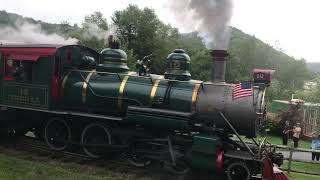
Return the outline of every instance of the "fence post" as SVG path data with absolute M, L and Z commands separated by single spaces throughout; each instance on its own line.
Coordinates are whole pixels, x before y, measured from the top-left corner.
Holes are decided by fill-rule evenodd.
M 289 149 L 289 157 L 288 162 L 289 160 L 288 165 L 288 170 L 287 171 L 289 175 L 291 170 L 292 157 L 293 153 L 293 149 L 291 146 Z

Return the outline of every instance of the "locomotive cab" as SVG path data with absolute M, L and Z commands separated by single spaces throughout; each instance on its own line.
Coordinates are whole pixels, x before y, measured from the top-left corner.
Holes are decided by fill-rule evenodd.
M 58 105 L 60 93 L 60 82 L 64 75 L 66 69 L 91 69 L 95 67 L 95 62 L 98 58 L 99 54 L 93 50 L 82 46 L 74 45 L 65 46 L 59 45 L 4 45 L 0 47 L 1 57 L 1 89 L 3 93 L 1 94 L 0 103 L 6 106 L 15 106 L 34 109 L 54 109 Z

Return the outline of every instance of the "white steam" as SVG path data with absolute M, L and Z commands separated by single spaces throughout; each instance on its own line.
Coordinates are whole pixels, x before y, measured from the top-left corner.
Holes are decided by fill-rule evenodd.
M 42 29 L 41 25 L 37 24 L 32 24 L 25 22 L 19 24 L 17 23 L 15 27 L 8 27 L 0 28 L 0 43 L 4 44 L 21 43 L 32 44 L 30 43 L 37 44 L 35 43 L 56 44 L 75 44 L 79 41 L 78 40 L 73 38 L 67 38 L 67 39 L 55 33 L 53 34 L 49 34 L 42 30 Z
M 105 42 L 107 41 L 109 36 L 111 35 L 115 35 L 118 27 L 117 26 L 112 24 L 110 25 L 109 26 L 108 30 L 105 30 L 99 27 L 97 24 L 93 23 L 84 23 L 83 25 L 84 31 L 83 36 L 87 39 L 95 38 L 99 40 L 104 40 Z
M 228 43 L 231 36 L 231 28 L 229 25 L 232 16 L 232 12 L 233 6 L 232 0 L 175 0 L 177 1 L 168 0 L 169 7 L 174 13 L 178 22 L 185 28 L 191 31 L 198 31 L 208 44 L 208 42 L 214 42 L 214 49 L 227 49 Z

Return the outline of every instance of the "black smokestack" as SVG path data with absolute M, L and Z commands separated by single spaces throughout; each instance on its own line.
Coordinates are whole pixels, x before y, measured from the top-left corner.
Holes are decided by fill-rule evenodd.
M 229 55 L 227 51 L 225 50 L 214 50 L 211 52 L 212 58 L 212 79 L 211 77 L 212 82 L 217 83 L 225 83 L 225 73 L 226 65 L 228 58 Z

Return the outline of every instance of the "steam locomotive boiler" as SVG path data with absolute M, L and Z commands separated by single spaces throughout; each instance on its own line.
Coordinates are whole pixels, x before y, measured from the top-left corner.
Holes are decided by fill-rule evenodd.
M 213 50 L 212 55 L 213 65 L 212 81 L 208 83 L 192 79 L 189 70 L 190 58 L 182 49 L 177 49 L 167 57 L 165 75 L 143 74 L 130 71 L 127 65 L 127 57 L 125 52 L 116 48 L 106 48 L 99 53 L 87 47 L 76 45 L 63 46 L 53 45 L 9 45 L 0 47 L 1 81 L 0 86 L 2 90 L 0 101 L 2 110 L 1 127 L 7 129 L 12 129 L 18 134 L 23 134 L 28 131 L 33 131 L 38 140 L 43 140 L 52 150 L 61 151 L 74 147 L 81 148 L 89 157 L 100 158 L 116 153 L 126 154 L 129 163 L 135 166 L 144 167 L 155 161 L 159 162 L 170 171 L 179 174 L 185 174 L 190 168 L 209 171 L 226 176 L 230 179 L 273 178 L 272 165 L 270 154 L 272 153 L 258 147 L 244 143 L 239 136 L 255 137 L 260 128 L 260 121 L 264 119 L 264 101 L 265 89 L 270 82 L 261 76 L 258 83 L 244 82 L 240 84 L 229 84 L 224 82 L 225 69 L 228 53 L 223 50 Z M 240 141 L 235 141 L 231 134 L 236 134 Z

